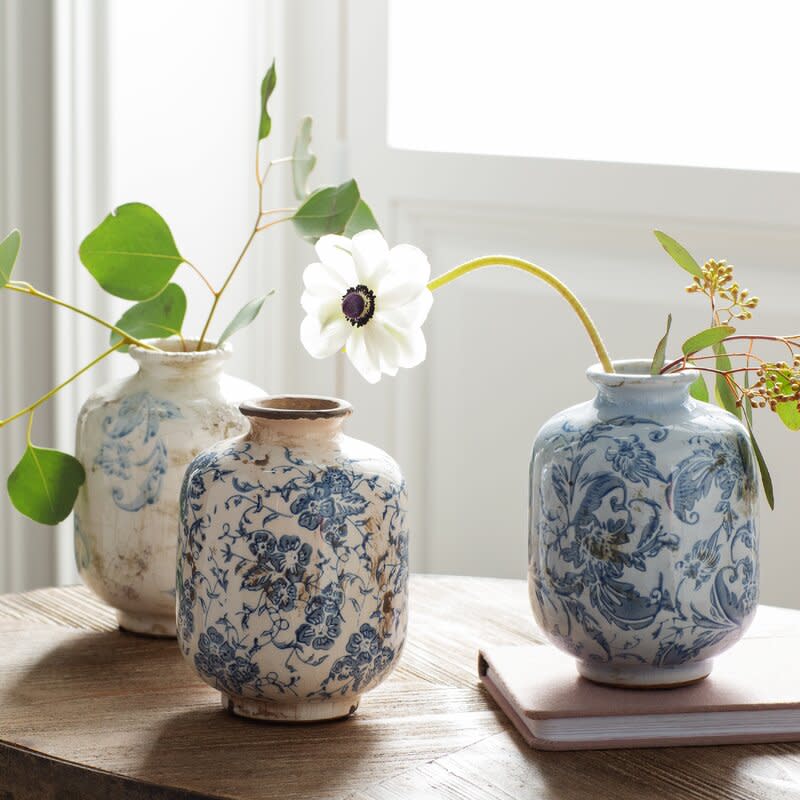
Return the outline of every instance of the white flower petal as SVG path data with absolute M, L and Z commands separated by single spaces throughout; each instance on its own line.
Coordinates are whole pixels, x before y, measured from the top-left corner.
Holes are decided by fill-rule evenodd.
M 381 372 L 378 359 L 374 359 L 372 349 L 369 345 L 364 328 L 356 328 L 348 338 L 346 350 L 349 360 L 362 376 L 370 383 L 376 383 L 380 380 Z
M 308 315 L 303 319 L 300 329 L 301 342 L 312 357 L 319 359 L 329 357 L 343 348 L 351 331 L 351 326 L 343 316 L 333 318 L 325 324 L 317 317 L 313 315 Z
M 317 262 L 309 264 L 303 272 L 303 280 L 306 291 L 311 294 L 318 297 L 335 297 L 340 299 L 348 289 L 353 285 L 352 281 L 355 276 L 354 268 L 352 262 L 342 269 L 338 266 Z
M 400 355 L 400 350 L 397 339 L 392 331 L 384 327 L 377 319 L 373 318 L 365 327 L 367 344 L 373 354 L 377 354 L 377 357 L 381 371 L 390 374 L 396 374 Z
M 350 239 L 343 236 L 330 234 L 322 237 L 316 242 L 315 249 L 319 260 L 325 264 L 335 269 L 344 275 L 351 271 L 354 277 L 355 273 L 351 252 L 352 248 Z
M 425 289 L 430 278 L 431 267 L 425 254 L 421 250 L 411 245 L 404 244 L 393 247 L 389 254 L 389 269 L 383 277 L 376 290 L 380 303 L 380 309 L 391 309 L 405 304 L 411 301 Z
M 376 230 L 364 230 L 355 235 L 352 239 L 352 254 L 359 283 L 365 285 L 374 291 L 389 268 L 389 248 L 382 234 Z
M 415 298 L 407 304 L 389 309 L 376 311 L 375 318 L 381 322 L 394 328 L 406 329 L 421 326 L 425 322 L 433 304 L 433 293 L 426 288 Z M 378 303 L 379 310 L 382 307 Z
M 398 343 L 398 366 L 405 368 L 413 368 L 421 363 L 425 360 L 427 352 L 427 347 L 425 338 L 421 328 L 414 328 L 404 331 L 395 331 L 394 335 Z
M 337 297 L 321 297 L 313 295 L 308 292 L 304 292 L 301 296 L 301 305 L 304 311 L 308 314 L 317 317 L 323 324 L 330 320 L 333 316 L 344 316 L 341 309 L 341 300 Z

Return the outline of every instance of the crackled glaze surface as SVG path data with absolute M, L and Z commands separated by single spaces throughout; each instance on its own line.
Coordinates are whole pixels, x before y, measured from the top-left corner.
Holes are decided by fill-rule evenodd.
M 296 720 L 344 717 L 355 709 L 361 694 L 381 682 L 397 661 L 404 641 L 407 618 L 408 546 L 405 483 L 395 462 L 375 447 L 344 436 L 339 430 L 342 419 L 251 420 L 251 434 L 220 444 L 199 455 L 188 468 L 181 495 L 182 523 L 177 574 L 177 619 L 180 648 L 204 680 L 221 691 L 224 705 L 239 714 L 263 719 Z
M 757 482 L 753 456 L 745 428 L 730 414 L 688 397 L 688 386 L 696 375 L 659 376 L 607 375 L 591 369 L 588 376 L 598 385 L 598 398 L 555 415 L 541 430 L 534 446 L 531 471 L 531 495 L 529 589 L 535 617 L 552 642 L 576 656 L 580 673 L 594 680 L 623 685 L 677 685 L 704 677 L 712 669 L 709 659 L 736 643 L 754 616 L 758 595 Z M 635 361 L 621 369 L 644 369 Z
M 264 393 L 254 385 L 225 376 L 221 370 L 231 351 L 227 348 L 196 353 L 168 352 L 161 354 L 131 348 L 130 354 L 140 364 L 138 373 L 103 387 L 88 398 L 77 418 L 76 454 L 86 470 L 87 479 L 78 496 L 74 513 L 75 555 L 79 573 L 88 586 L 105 601 L 117 609 L 120 625 L 136 632 L 174 637 L 174 565 L 177 539 L 179 490 L 186 466 L 197 453 L 219 439 L 240 433 L 248 426 L 237 408 L 241 401 Z M 160 342 L 160 347 L 172 346 L 173 342 Z

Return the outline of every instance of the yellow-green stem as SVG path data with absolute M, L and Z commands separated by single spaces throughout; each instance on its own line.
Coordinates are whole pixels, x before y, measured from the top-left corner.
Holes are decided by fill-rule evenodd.
M 124 341 L 148 350 L 159 351 L 159 348 L 135 338 L 116 326 L 88 312 L 57 298 L 42 292 L 29 284 L 21 282 L 5 283 L 2 288 L 9 290 L 27 294 L 70 310 L 95 322 L 118 334 Z
M 427 285 L 432 292 L 468 273 L 485 267 L 496 266 L 504 266 L 519 269 L 540 279 L 557 291 L 569 304 L 578 316 L 588 334 L 600 362 L 606 372 L 613 374 L 614 370 L 610 358 L 600 335 L 589 314 L 574 294 L 554 275 L 532 263 L 515 257 L 499 255 L 483 257 L 466 262 L 437 277 Z
M 10 417 L 5 419 L 0 420 L 0 428 L 21 417 L 29 413 L 31 414 L 28 427 L 28 437 L 30 434 L 30 430 L 32 423 L 32 412 L 52 397 L 59 391 L 82 375 L 106 357 L 126 343 L 125 341 L 121 341 L 110 348 L 75 373 L 70 377 L 43 395 L 37 400 Z

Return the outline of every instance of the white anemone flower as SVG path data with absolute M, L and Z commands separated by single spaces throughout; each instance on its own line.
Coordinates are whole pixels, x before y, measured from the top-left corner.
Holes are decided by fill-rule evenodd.
M 420 364 L 426 358 L 426 342 L 421 329 L 433 303 L 432 293 L 427 287 L 430 276 L 430 265 L 424 253 L 413 245 L 401 244 L 390 249 L 379 230 L 365 230 L 350 238 L 328 234 L 317 241 L 316 250 L 319 261 L 311 264 L 304 271 L 304 292 L 300 301 L 307 315 L 301 325 L 301 342 L 314 358 L 326 358 L 344 348 L 350 361 L 368 382 L 377 383 L 383 373 L 394 376 L 400 367 L 409 368 Z

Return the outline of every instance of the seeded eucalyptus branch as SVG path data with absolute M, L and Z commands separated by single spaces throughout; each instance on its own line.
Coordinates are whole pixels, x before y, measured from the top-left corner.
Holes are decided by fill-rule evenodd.
M 20 247 L 21 237 L 15 229 L 0 244 L 0 280 L 4 289 L 52 303 L 87 318 L 109 330 L 109 348 L 56 387 L 20 411 L 0 421 L 0 427 L 27 415 L 26 452 L 7 480 L 7 489 L 13 505 L 22 513 L 39 522 L 53 525 L 68 517 L 85 476 L 82 465 L 70 454 L 35 446 L 31 439 L 34 412 L 64 387 L 75 380 L 113 352 L 126 350 L 131 344 L 150 350 L 160 349 L 146 340 L 177 337 L 185 351 L 190 347 L 182 330 L 187 308 L 187 298 L 181 286 L 170 281 L 182 265 L 195 272 L 211 295 L 210 307 L 194 349 L 201 350 L 209 347 L 209 333 L 222 297 L 247 256 L 256 237 L 271 228 L 290 221 L 299 235 L 312 243 L 325 234 L 353 235 L 364 229 L 378 229 L 378 225 L 355 180 L 309 192 L 308 182 L 317 160 L 311 149 L 312 121 L 308 116 L 301 121 L 291 155 L 266 158 L 267 141 L 273 126 L 268 105 L 278 82 L 274 61 L 262 79 L 255 153 L 255 172 L 257 195 L 257 214 L 248 237 L 218 288 L 201 269 L 181 253 L 166 221 L 155 209 L 138 201 L 121 205 L 106 217 L 82 242 L 78 253 L 85 268 L 108 294 L 134 302 L 114 324 L 11 277 Z M 269 209 L 264 208 L 264 188 L 274 166 L 291 165 L 292 193 L 298 204 Z M 272 292 L 245 303 L 215 340 L 217 346 L 254 321 Z
M 664 374 L 690 369 L 701 372 L 689 391 L 697 400 L 708 401 L 709 393 L 703 374 L 713 375 L 715 398 L 718 404 L 744 422 L 748 430 L 761 474 L 764 492 L 770 507 L 774 507 L 774 494 L 771 476 L 753 431 L 752 412 L 754 408 L 770 408 L 792 432 L 800 429 L 800 335 L 739 334 L 733 324 L 750 320 L 760 301 L 734 280 L 734 267 L 723 260 L 709 259 L 701 266 L 682 245 L 661 231 L 655 231 L 655 236 L 675 262 L 693 277 L 686 291 L 691 294 L 701 294 L 707 298 L 710 308 L 710 326 L 689 338 L 682 344 L 682 356 L 664 365 L 665 339 L 659 343 L 652 365 L 652 374 Z M 788 360 L 768 360 L 754 351 L 757 346 L 776 346 L 788 353 Z

